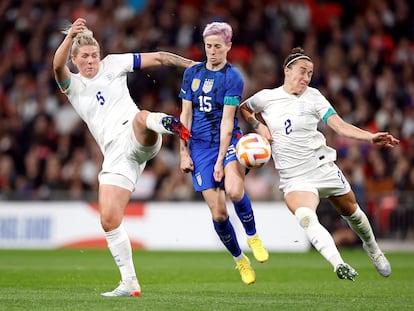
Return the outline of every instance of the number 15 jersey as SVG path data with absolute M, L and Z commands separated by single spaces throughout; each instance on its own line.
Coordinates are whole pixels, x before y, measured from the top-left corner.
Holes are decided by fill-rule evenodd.
M 179 97 L 192 102 L 192 113 L 191 138 L 189 144 L 190 150 L 199 149 L 207 149 L 214 148 L 218 149 L 220 142 L 220 125 L 223 113 L 223 109 L 224 105 L 232 105 L 239 106 L 241 99 L 244 83 L 240 73 L 237 68 L 227 62 L 223 68 L 217 71 L 212 71 L 206 68 L 206 62 L 204 61 L 185 70 Z M 233 136 L 240 134 L 237 116 L 234 117 L 234 125 Z

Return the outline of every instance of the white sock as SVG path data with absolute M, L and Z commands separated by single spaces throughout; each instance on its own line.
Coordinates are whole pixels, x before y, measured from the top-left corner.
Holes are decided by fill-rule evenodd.
M 364 243 L 370 252 L 374 254 L 380 252 L 380 250 L 374 236 L 372 228 L 366 215 L 360 208 L 357 204 L 357 209 L 352 215 L 348 216 L 342 216 L 348 223 L 351 228 L 360 238 Z
M 124 281 L 129 280 L 137 280 L 132 257 L 132 249 L 130 241 L 126 231 L 121 224 L 117 229 L 109 232 L 105 232 L 108 247 L 120 271 L 122 280 Z
M 321 254 L 335 269 L 337 265 L 344 262 L 339 252 L 331 235 L 320 223 L 315 212 L 311 209 L 306 207 L 301 207 L 296 210 L 295 214 L 301 226 L 305 231 L 310 241 L 317 251 L 319 251 Z
M 155 132 L 162 134 L 172 134 L 171 132 L 164 128 L 164 127 L 161 122 L 162 118 L 167 116 L 168 115 L 164 113 L 154 112 L 150 112 L 146 120 L 146 122 L 147 128 Z
M 245 256 L 243 252 L 238 256 L 237 257 L 233 257 L 235 262 L 236 262 L 244 258 Z

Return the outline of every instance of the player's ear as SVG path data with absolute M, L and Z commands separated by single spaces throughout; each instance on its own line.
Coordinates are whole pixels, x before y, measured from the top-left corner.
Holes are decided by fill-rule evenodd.
M 71 61 L 75 66 L 76 64 L 75 59 L 76 59 L 74 55 L 72 55 L 70 57 Z
M 228 51 L 232 48 L 232 43 L 230 40 L 230 42 L 226 44 L 227 48 L 227 52 Z

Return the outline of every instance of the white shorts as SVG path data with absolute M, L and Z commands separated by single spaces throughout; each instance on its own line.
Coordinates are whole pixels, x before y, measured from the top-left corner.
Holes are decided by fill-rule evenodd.
M 331 162 L 322 165 L 319 167 L 302 175 L 290 178 L 281 178 L 279 189 L 283 192 L 285 197 L 289 192 L 296 191 L 307 191 L 312 192 L 320 198 L 327 198 L 333 196 L 338 196 L 346 194 L 351 190 L 350 184 L 335 163 Z
M 135 184 L 145 168 L 147 161 L 155 157 L 161 148 L 162 142 L 162 138 L 160 133 L 156 144 L 152 146 L 143 146 L 136 140 L 132 125 L 128 127 L 123 132 L 106 147 L 104 155 L 104 160 L 102 165 L 102 169 L 98 177 L 100 184 L 106 184 L 118 186 L 126 189 L 132 192 L 135 190 Z

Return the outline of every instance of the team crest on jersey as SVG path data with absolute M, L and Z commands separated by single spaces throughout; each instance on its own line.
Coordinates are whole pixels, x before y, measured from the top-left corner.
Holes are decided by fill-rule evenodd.
M 214 83 L 214 79 L 206 79 L 204 82 L 202 89 L 204 93 L 209 93 L 212 89 Z
M 110 81 L 112 81 L 113 80 L 115 75 L 114 74 L 113 72 L 108 72 L 106 75 L 106 79 Z
M 201 83 L 200 79 L 193 79 L 192 81 L 191 88 L 193 92 L 197 91 L 199 88 Z

